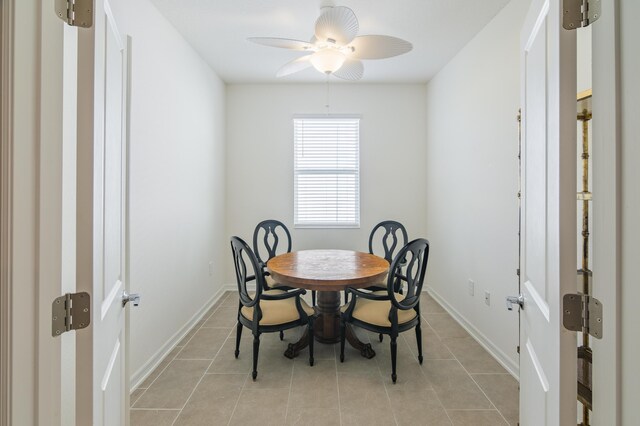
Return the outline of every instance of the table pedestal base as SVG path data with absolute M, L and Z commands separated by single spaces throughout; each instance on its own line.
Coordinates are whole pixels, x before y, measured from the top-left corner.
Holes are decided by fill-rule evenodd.
M 328 344 L 338 343 L 340 339 L 340 292 L 330 291 L 317 292 L 318 297 L 315 309 L 314 333 L 316 341 Z M 356 349 L 360 351 L 361 355 L 369 359 L 374 357 L 375 353 L 370 344 L 366 344 L 360 341 L 353 330 L 350 324 L 346 324 L 345 336 L 347 341 Z M 290 344 L 284 354 L 288 358 L 292 359 L 298 355 L 300 351 L 308 346 L 308 332 L 306 329 L 301 338 L 295 343 Z

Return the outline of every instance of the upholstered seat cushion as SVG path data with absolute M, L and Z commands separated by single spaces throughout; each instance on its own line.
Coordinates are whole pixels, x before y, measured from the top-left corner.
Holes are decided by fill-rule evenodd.
M 356 296 L 356 305 L 352 314 L 353 318 L 373 325 L 385 327 L 392 327 L 388 317 L 392 305 L 390 300 L 385 300 L 381 301 L 371 300 Z M 401 324 L 408 322 L 415 318 L 417 314 L 414 309 L 404 310 L 398 309 L 398 323 Z M 372 294 L 379 295 L 386 295 L 388 291 L 376 291 Z M 395 298 L 399 301 L 404 299 L 404 295 L 396 293 Z M 346 311 L 349 305 L 349 303 L 341 307 L 342 312 Z
M 295 297 L 291 297 L 283 300 L 260 300 L 260 307 L 263 315 L 259 325 L 277 325 L 299 320 L 300 316 L 296 306 Z M 253 316 L 254 307 L 241 307 L 241 314 L 246 318 L 252 322 Z M 304 311 L 309 315 L 313 315 L 314 311 L 305 301 L 301 299 L 301 305 Z M 263 295 L 276 295 L 286 293 L 282 290 L 269 290 L 263 292 Z
M 265 280 L 268 287 L 269 288 L 271 289 L 276 288 L 282 286 L 282 284 L 278 283 L 273 277 L 269 275 L 265 275 Z
M 384 289 L 388 288 L 387 287 L 387 282 L 388 274 L 385 274 L 384 276 L 370 286 L 371 287 L 376 287 Z

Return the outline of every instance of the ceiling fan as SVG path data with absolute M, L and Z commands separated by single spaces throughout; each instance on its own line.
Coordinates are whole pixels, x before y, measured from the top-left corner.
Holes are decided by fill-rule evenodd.
M 387 58 L 403 54 L 412 50 L 412 44 L 402 39 L 384 35 L 367 35 L 357 36 L 359 25 L 355 14 L 350 8 L 341 6 L 326 6 L 321 8 L 322 12 L 315 24 L 315 33 L 309 42 L 294 39 L 263 37 L 250 37 L 249 41 L 268 46 L 307 52 L 307 54 L 287 63 L 277 71 L 276 76 L 281 77 L 301 71 L 311 66 L 323 73 L 348 80 L 358 80 L 363 77 L 364 67 L 361 60 Z

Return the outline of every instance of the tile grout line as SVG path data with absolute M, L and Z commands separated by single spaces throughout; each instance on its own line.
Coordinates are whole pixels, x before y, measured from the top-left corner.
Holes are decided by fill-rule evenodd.
M 216 312 L 229 295 L 227 295 L 223 300 L 219 302 L 218 306 L 216 307 L 214 311 L 205 318 L 202 318 L 198 323 L 202 322 L 202 324 L 196 328 L 195 326 L 190 330 L 188 334 L 192 332 L 193 331 L 194 332 L 192 336 L 186 341 L 184 343 L 181 347 L 183 348 L 187 346 L 188 344 L 206 321 Z M 180 345 L 176 345 L 177 348 Z M 183 342 L 178 342 L 181 343 Z
M 136 403 L 143 394 L 147 392 L 155 382 L 169 366 L 174 360 L 178 359 L 178 354 L 183 351 L 180 349 L 169 361 L 164 367 L 158 374 L 155 379 L 152 380 L 146 388 L 142 388 L 142 389 L 146 390 L 136 399 Z M 183 348 L 193 339 L 193 335 L 182 345 L 179 344 L 183 342 L 178 342 L 178 344 L 171 349 L 172 351 L 177 348 Z M 228 295 L 221 301 L 220 300 L 220 305 L 230 296 Z M 209 315 L 210 316 L 218 310 L 219 306 Z M 196 333 L 202 327 L 202 326 L 201 326 L 196 329 Z M 141 389 L 139 386 L 136 390 Z M 160 361 L 160 362 L 164 361 L 166 358 Z M 129 403 L 132 405 L 135 403 Z M 189 334 L 191 331 L 189 329 Z M 134 407 L 129 407 L 132 408 Z
M 295 360 L 294 358 L 292 365 L 291 377 L 289 387 L 289 391 L 287 399 L 287 403 L 285 411 L 285 415 L 284 419 L 285 423 L 287 422 L 287 418 L 288 414 L 289 406 L 291 400 L 291 396 L 293 379 L 295 371 Z
M 467 409 L 463 408 L 452 408 L 454 409 L 449 409 L 449 411 L 488 411 L 486 412 L 498 411 L 497 409 L 489 408 L 488 409 L 474 408 Z
M 145 390 L 141 394 L 136 400 L 135 402 L 137 402 L 151 387 L 162 374 L 175 359 L 176 359 L 177 355 L 180 351 L 178 351 L 174 357 L 170 359 L 167 363 L 158 374 L 151 382 L 147 388 L 142 388 Z M 135 407 L 131 406 L 135 404 L 130 402 L 130 409 Z
M 386 383 L 385 384 L 384 377 L 382 371 L 381 366 L 377 359 L 374 361 L 376 362 L 376 366 L 378 370 L 378 374 L 381 381 L 390 406 L 394 421 L 396 426 L 400 426 L 396 417 L 395 410 L 393 410 L 393 404 L 390 398 Z M 371 334 L 367 333 L 367 337 L 370 345 L 372 344 L 370 335 Z M 377 353 L 376 356 L 378 355 Z
M 508 425 L 510 425 L 510 424 L 506 419 L 502 413 L 497 407 L 491 399 L 477 382 L 468 370 L 462 364 L 456 357 L 455 359 L 465 372 L 471 379 L 473 382 L 482 393 L 485 397 L 490 403 L 491 405 L 499 414 Z M 455 353 L 454 356 L 455 358 Z
M 181 346 L 182 348 L 178 353 L 174 359 L 178 359 L 177 357 L 184 347 L 186 347 L 193 339 L 195 335 L 203 326 L 210 317 L 217 312 L 230 295 L 229 291 L 224 293 L 229 293 L 221 300 L 213 306 L 217 305 L 213 311 L 205 318 L 203 317 L 199 322 L 203 323 L 197 328 L 194 327 L 189 333 L 194 332 L 192 336 Z M 180 347 L 177 344 L 176 347 Z
M 198 381 L 176 417 L 171 425 L 173 426 L 179 418 L 182 412 L 187 405 L 194 393 L 197 388 L 202 381 L 206 374 L 206 373 L 213 363 L 229 338 L 233 332 L 233 328 L 232 326 L 227 337 L 222 343 L 220 347 L 214 356 Z M 209 317 L 215 313 L 226 300 L 230 296 L 228 295 L 222 300 L 217 308 L 213 311 Z M 195 333 L 189 341 L 194 337 L 196 333 Z M 198 330 L 203 327 L 202 326 L 198 328 Z
M 244 381 L 237 399 L 233 410 L 229 419 L 228 425 L 230 424 L 232 420 L 243 392 L 245 389 L 249 390 L 246 386 L 246 385 L 248 381 L 249 374 L 246 374 L 245 381 Z M 290 387 L 291 387 L 291 384 L 293 377 L 294 360 L 292 360 Z M 288 409 L 289 399 L 287 402 L 287 407 L 285 413 L 285 423 L 286 421 L 286 416 L 288 413 Z M 262 389 L 265 390 L 272 390 L 268 388 L 266 389 Z M 210 373 L 213 374 L 220 374 L 218 373 Z M 267 333 L 263 333 L 261 334 L 265 334 Z M 289 394 L 290 396 L 290 391 Z
M 133 409 L 133 405 L 145 394 L 148 389 L 149 388 L 143 388 L 141 394 L 133 401 L 130 400 L 130 404 L 129 408 L 132 409 Z
M 336 380 L 336 385 L 338 401 L 338 405 L 339 421 L 341 426 L 343 424 L 342 417 L 342 410 L 340 400 L 339 382 L 338 365 L 339 359 L 336 357 L 340 354 L 336 354 L 336 345 L 333 345 L 334 358 L 333 358 L 335 366 Z
M 454 358 L 453 358 L 462 368 L 467 375 L 487 399 L 490 403 L 493 408 L 499 413 L 502 418 L 506 421 L 506 420 L 502 414 L 488 397 L 482 389 L 477 383 L 451 350 L 446 343 L 442 341 L 442 338 L 436 329 L 433 327 L 431 325 L 425 317 L 424 319 L 425 321 L 434 332 L 438 338 L 447 348 Z M 445 412 L 447 416 L 453 425 L 452 420 L 447 409 L 445 407 Z M 436 391 L 436 396 L 439 400 L 439 398 Z M 444 314 L 450 315 L 445 312 Z
M 393 404 L 390 398 L 388 391 L 387 384 L 384 380 L 384 375 L 382 371 L 382 367 L 376 359 L 376 364 L 381 380 L 389 401 L 392 411 L 396 425 L 398 425 L 398 421 L 396 417 L 395 412 L 393 409 Z M 398 340 L 403 340 L 409 352 L 409 353 L 418 365 L 420 367 L 420 365 L 416 355 L 414 353 L 404 336 L 404 332 L 398 335 Z M 446 410 L 443 406 L 442 403 L 438 400 L 443 410 L 446 414 Z M 420 374 L 426 379 L 422 370 L 422 368 L 420 368 Z M 369 343 L 371 343 L 371 339 L 368 333 Z M 431 390 L 435 392 L 431 386 Z M 437 399 L 437 393 L 436 396 Z
M 495 372 L 497 373 L 487 372 L 475 372 L 469 374 L 478 375 L 505 375 L 513 377 L 511 374 L 507 372 L 503 373 Z
M 132 411 L 179 411 L 179 409 L 171 408 L 131 408 Z
M 246 385 L 247 379 L 248 381 L 249 374 L 245 374 L 245 379 L 239 393 L 235 404 L 231 414 L 228 421 L 227 425 L 229 425 L 234 415 L 243 391 Z
M 448 411 L 444 406 L 444 405 L 439 397 L 437 392 L 433 386 L 434 385 L 430 383 L 431 385 L 431 389 L 437 400 L 451 424 L 452 425 L 453 425 L 453 421 L 449 415 Z M 410 351 L 414 357 L 415 360 L 417 361 L 420 368 L 419 369 L 422 375 L 425 379 L 429 380 L 429 379 L 426 375 L 422 367 L 422 364 L 420 364 L 412 349 L 408 344 L 408 342 L 404 339 Z M 434 361 L 432 358 L 430 361 Z M 451 360 L 449 359 L 444 359 L 447 360 Z M 441 339 L 438 337 L 437 335 L 438 339 Z
M 212 359 L 205 359 L 210 362 L 181 409 L 132 408 L 133 406 L 159 378 L 173 361 L 179 359 L 178 354 L 192 341 L 199 330 L 203 328 L 212 329 L 224 329 L 228 327 L 204 327 L 205 323 L 221 308 L 234 309 L 224 305 L 229 299 L 233 292 L 227 291 L 210 315 L 201 321 L 201 325 L 194 329 L 194 333 L 190 338 L 160 372 L 147 388 L 137 388 L 143 391 L 132 404 L 131 410 L 149 410 L 179 411 L 172 424 L 174 426 L 204 378 L 208 374 L 237 374 L 235 373 L 207 373 L 227 343 L 232 338 L 234 327 L 232 326 L 229 333 Z M 473 376 L 443 341 L 438 332 L 430 324 L 423 313 L 421 317 L 425 324 L 449 351 L 453 358 L 429 359 L 429 361 L 450 361 L 454 359 L 491 404 L 491 408 L 481 409 L 449 409 L 445 408 L 435 389 L 431 383 L 431 388 L 440 406 L 444 411 L 451 424 L 453 424 L 449 411 L 497 411 L 502 419 L 509 424 L 506 418 L 480 386 Z M 337 353 L 340 348 L 336 345 L 332 345 L 333 359 L 335 364 L 336 384 L 338 400 L 339 423 L 343 425 L 343 420 L 340 393 L 340 377 Z M 249 375 L 246 374 L 227 424 L 231 424 L 243 392 L 246 388 Z M 389 393 L 392 388 L 387 387 L 387 383 L 384 381 L 383 368 L 379 360 L 375 360 L 379 375 L 383 385 L 390 405 L 392 404 Z M 295 372 L 295 363 L 293 363 L 292 368 L 284 420 L 286 423 L 288 416 L 290 402 L 291 403 L 293 376 Z M 409 339 L 403 333 L 399 335 L 412 358 L 418 363 L 416 352 L 409 343 Z M 506 373 L 474 373 L 478 375 L 510 375 Z M 399 421 L 392 408 L 395 425 L 399 425 Z M 423 377 L 428 378 L 424 370 L 420 367 L 420 373 Z M 366 337 L 370 344 L 373 338 L 367 334 Z M 194 361 L 203 359 L 190 359 L 186 361 Z M 440 315 L 450 315 L 445 312 Z
M 171 360 L 167 364 L 151 383 L 149 385 L 145 390 L 144 394 L 155 382 L 162 374 L 167 368 L 171 362 L 177 359 L 179 354 L 187 345 L 193 338 L 197 332 L 203 326 L 201 326 L 196 329 L 195 328 L 189 331 L 189 333 L 194 330 L 195 330 L 194 334 L 182 345 L 179 344 L 183 342 L 179 342 L 172 350 L 177 348 L 181 348 Z M 227 294 L 223 299 L 216 303 L 218 305 L 215 309 L 207 318 L 207 319 L 216 312 L 223 303 L 231 294 Z M 141 395 L 136 401 L 143 395 Z
M 452 358 L 459 362 L 455 356 L 451 351 L 447 345 L 442 341 L 442 337 L 440 335 L 430 324 L 425 316 L 421 312 L 421 316 L 427 325 L 434 333 L 440 342 L 444 345 L 454 358 Z M 444 405 L 437 392 L 434 387 L 433 390 L 437 400 L 438 400 L 451 424 L 453 425 L 453 421 L 449 415 L 449 411 Z M 424 372 L 421 366 L 420 369 L 424 376 Z M 450 361 L 452 359 L 445 359 Z

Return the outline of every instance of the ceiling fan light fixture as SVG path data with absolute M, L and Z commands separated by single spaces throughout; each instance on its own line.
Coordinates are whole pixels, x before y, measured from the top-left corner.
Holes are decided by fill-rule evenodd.
M 325 48 L 313 54 L 310 59 L 311 64 L 313 65 L 315 69 L 322 73 L 331 74 L 337 71 L 344 63 L 346 59 L 345 54 L 338 50 L 330 48 Z
M 323 0 L 321 14 L 316 21 L 314 34 L 309 42 L 300 40 L 270 37 L 252 37 L 248 40 L 263 45 L 306 52 L 305 55 L 287 63 L 277 71 L 276 76 L 280 78 L 313 66 L 319 72 L 346 80 L 356 81 L 362 78 L 364 70 L 362 60 L 373 59 L 383 59 L 404 54 L 412 50 L 412 44 L 400 38 L 384 35 L 369 35 L 357 36 L 359 29 L 358 19 L 350 8 L 341 6 L 335 6 L 332 0 Z

